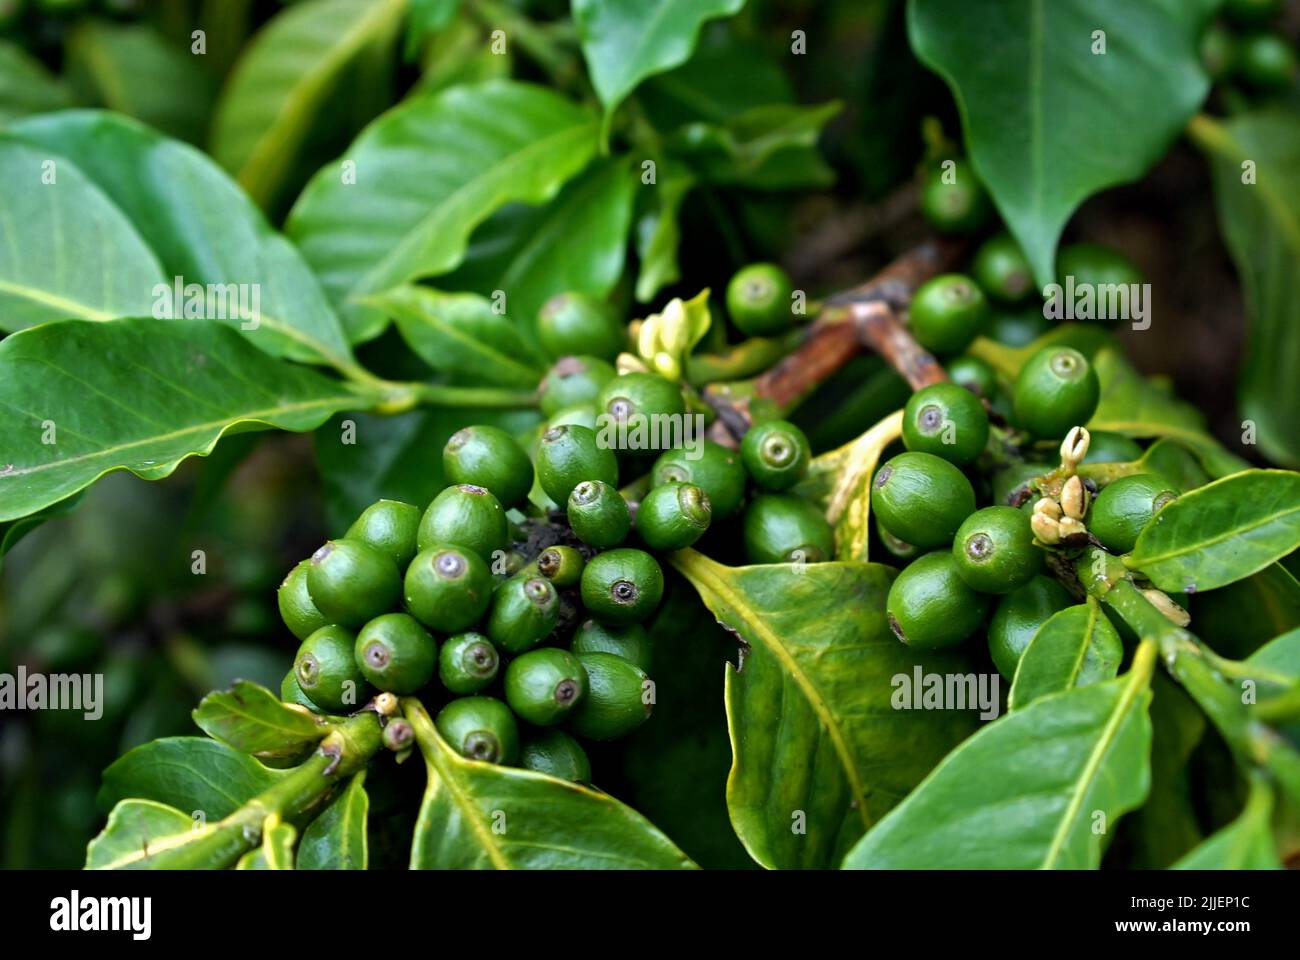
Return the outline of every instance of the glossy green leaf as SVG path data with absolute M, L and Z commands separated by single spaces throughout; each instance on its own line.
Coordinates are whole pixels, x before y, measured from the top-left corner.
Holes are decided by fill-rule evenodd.
M 1196 46 L 1203 14 L 1181 0 L 971 0 L 958 4 L 935 0 L 914 0 L 909 5 L 909 34 L 915 54 L 948 83 L 961 113 L 966 147 L 1005 221 L 1029 259 L 1040 287 L 1054 281 L 1056 245 L 1067 221 L 1081 202 L 1102 189 L 1139 179 L 1168 149 L 1209 91 Z
M 169 135 L 195 144 L 204 138 L 213 91 L 210 77 L 201 65 L 201 58 L 169 43 L 151 26 L 120 24 L 86 18 L 72 29 L 67 39 L 65 69 L 70 81 L 88 103 L 97 104 L 145 123 Z
M 836 562 L 801 565 L 723 566 L 689 549 L 672 555 L 673 565 L 689 579 L 720 623 L 735 632 L 742 645 L 738 668 L 726 667 L 725 693 L 734 759 L 727 792 L 733 827 L 755 861 L 772 868 L 823 867 L 837 862 L 845 847 L 903 797 L 975 724 L 975 703 L 963 709 L 902 709 L 895 706 L 900 691 L 924 675 L 966 675 L 972 668 L 960 655 L 920 655 L 896 641 L 886 622 L 884 606 L 893 571 L 884 565 Z
M 203 698 L 193 713 L 194 722 L 210 736 L 242 752 L 270 758 L 293 757 L 328 734 L 332 728 L 324 719 L 306 710 L 281 702 L 278 696 L 256 683 L 238 679 L 229 690 L 212 692 Z
M 345 71 L 369 45 L 395 40 L 408 0 L 310 0 L 281 12 L 262 28 L 235 67 L 219 100 L 211 142 L 212 154 L 260 205 L 267 205 L 288 175 L 319 115 L 336 107 L 335 95 Z
M 297 849 L 296 870 L 363 870 L 368 868 L 368 832 L 369 797 L 364 787 L 365 774 L 364 770 L 351 778 L 344 788 L 305 829 Z
M 1245 807 L 1237 819 L 1211 836 L 1174 865 L 1174 869 L 1209 870 L 1256 870 L 1281 868 L 1276 845 L 1272 834 L 1271 820 L 1275 802 L 1272 789 L 1262 778 L 1253 778 Z
M 219 167 L 198 150 L 162 136 L 126 118 L 97 111 L 75 111 L 16 123 L 14 132 L 26 140 L 73 160 L 132 222 L 163 265 L 171 291 L 178 276 L 186 284 L 213 285 L 200 299 L 207 306 L 207 314 L 236 327 L 251 341 L 270 354 L 347 369 L 355 363 L 338 319 L 311 271 L 294 246 L 270 227 L 261 213 Z M 229 284 L 239 284 L 250 293 L 242 305 L 256 307 L 256 316 L 229 297 Z
M 491 424 L 516 433 L 538 423 L 541 415 L 531 410 L 515 411 L 433 408 L 394 417 L 350 413 L 344 418 L 333 418 L 314 433 L 315 452 L 324 490 L 328 529 L 332 536 L 341 536 L 364 508 L 380 499 L 395 499 L 424 507 L 447 483 L 443 473 L 442 452 L 449 437 L 460 428 L 475 424 Z M 352 423 L 345 443 L 344 419 Z
M 844 860 L 846 869 L 982 869 L 1097 868 L 1105 841 L 1122 814 L 1139 806 L 1146 797 L 1150 776 L 1151 727 L 1148 711 L 1155 645 L 1142 646 L 1129 673 L 1113 680 L 1045 697 L 986 726 L 948 756 L 921 785 L 864 837 Z
M 382 313 L 356 304 L 356 298 L 452 270 L 462 261 L 471 232 L 497 209 L 512 201 L 539 204 L 552 198 L 564 183 L 587 165 L 596 148 L 596 123 L 585 110 L 544 88 L 515 82 L 495 81 L 409 99 L 373 122 L 346 151 L 343 165 L 329 163 L 309 184 L 290 215 L 287 228 L 321 278 L 328 295 L 341 309 L 352 341 L 373 337 L 384 327 Z
M 395 322 L 404 340 L 430 367 L 445 374 L 462 376 L 470 383 L 488 383 L 525 388 L 536 388 L 544 371 L 544 361 L 521 347 L 521 333 L 517 322 L 496 310 L 492 302 L 476 294 L 440 292 L 426 287 L 407 285 L 367 298 L 366 302 L 379 308 Z
M 827 186 L 834 181 L 834 173 L 817 151 L 817 141 L 824 126 L 840 112 L 842 106 L 838 101 L 815 106 L 773 104 L 753 109 L 729 119 L 724 124 L 694 123 L 682 128 L 668 141 L 668 150 L 683 158 L 707 181 L 764 190 L 808 189 Z
M 1153 733 L 1151 753 L 1151 786 L 1145 803 L 1124 821 L 1123 828 L 1130 836 L 1133 849 L 1133 867 L 1145 869 L 1166 869 L 1202 841 L 1203 835 L 1195 808 L 1200 796 L 1193 793 L 1191 762 L 1194 752 L 1203 739 L 1207 725 L 1205 715 L 1180 686 L 1161 672 L 1155 672 L 1152 685 L 1153 697 L 1150 710 Z
M 519 320 L 525 333 L 534 342 L 536 318 L 547 299 L 562 292 L 581 292 L 604 298 L 614 287 L 623 272 L 630 233 L 634 191 L 654 189 L 640 182 L 639 173 L 623 158 L 598 161 L 565 186 L 553 200 L 541 207 L 512 206 L 476 230 L 465 265 L 446 281 L 450 288 L 471 289 L 490 297 L 497 290 L 505 294 L 508 313 Z
M 79 318 L 101 321 L 123 316 L 150 315 L 155 301 L 155 286 L 166 281 L 162 267 L 136 230 L 96 185 L 72 163 L 6 134 L 0 137 L 0 177 L 7 187 L 0 195 L 0 222 L 4 222 L 11 241 L 0 247 L 0 330 L 13 331 L 46 321 Z
M 1118 632 L 1103 613 L 1097 601 L 1090 598 L 1086 603 L 1068 607 L 1051 616 L 1033 636 L 1018 665 L 1008 699 L 1009 710 L 1017 710 L 1046 695 L 1113 679 L 1117 674 L 1123 650 Z
M 1142 376 L 1116 347 L 1106 347 L 1097 351 L 1092 360 L 1102 387 L 1099 403 L 1092 419 L 1087 425 L 1090 429 L 1114 432 L 1137 438 L 1164 437 L 1175 439 L 1195 453 L 1211 476 L 1221 477 L 1246 469 L 1248 463 L 1225 449 L 1207 432 L 1203 417 L 1195 407 L 1179 399 Z
M 290 365 L 261 353 L 231 329 L 204 321 L 131 319 L 106 324 L 71 320 L 24 331 L 0 341 L 0 406 L 10 412 L 0 422 L 0 521 L 26 516 L 76 493 L 110 470 L 127 469 L 148 480 L 166 478 L 186 457 L 208 454 L 224 434 L 271 427 L 296 431 L 312 430 L 335 411 L 368 404 L 365 396 L 306 368 Z
M 123 755 L 104 771 L 98 804 L 106 809 L 127 798 L 151 800 L 190 813 L 201 811 L 207 820 L 214 821 L 225 817 L 287 775 L 287 771 L 268 768 L 251 757 L 224 744 L 203 737 L 168 737 L 142 744 Z
M 53 75 L 43 64 L 20 47 L 7 41 L 0 40 L 0 124 L 6 124 L 13 120 L 27 115 L 62 109 L 72 105 L 72 96 L 63 81 Z
M 735 14 L 743 7 L 745 0 L 572 0 L 572 10 L 593 84 L 609 115 L 644 78 L 674 68 L 686 61 L 695 47 L 701 26 L 708 20 Z
M 211 822 L 199 824 L 181 811 L 151 800 L 128 799 L 120 802 L 110 812 L 106 826 L 87 846 L 86 869 L 221 869 L 232 865 L 259 838 L 256 831 L 250 837 L 242 830 Z
M 1240 413 L 1254 424 L 1259 445 L 1267 456 L 1288 466 L 1300 466 L 1300 380 L 1294 374 L 1300 367 L 1300 182 L 1294 173 L 1300 166 L 1300 128 L 1293 109 L 1241 114 L 1220 125 L 1201 117 L 1192 130 L 1211 157 L 1219 217 L 1226 242 L 1244 286 L 1250 322 L 1239 392 Z
M 1130 569 L 1139 570 L 1164 591 L 1191 592 L 1210 590 L 1247 577 L 1300 547 L 1300 473 L 1276 470 L 1249 470 L 1224 478 L 1184 495 L 1164 508 L 1142 531 L 1132 553 L 1123 558 Z
M 412 869 L 638 869 L 689 868 L 695 865 L 647 820 L 609 795 L 590 788 L 523 769 L 466 760 L 445 744 L 420 702 L 407 699 L 404 713 L 413 726 L 429 775 L 413 838 L 410 861 Z
M 652 301 L 661 290 L 677 282 L 681 277 L 678 256 L 681 238 L 679 215 L 683 201 L 696 184 L 695 176 L 675 165 L 660 163 L 658 169 L 654 192 L 647 209 L 637 220 L 636 237 L 639 266 L 635 290 L 636 299 L 643 304 Z

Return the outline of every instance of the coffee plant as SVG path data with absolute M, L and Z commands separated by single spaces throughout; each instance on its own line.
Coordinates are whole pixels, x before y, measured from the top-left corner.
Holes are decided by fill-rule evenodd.
M 1295 46 L 1300 8 L 1273 0 L 749 0 L 0 1 L 0 557 L 5 563 L 5 670 L 103 675 L 103 741 L 42 717 L 21 742 L 72 744 L 59 776 L 98 778 L 100 750 L 114 755 L 74 841 L 89 868 L 916 868 L 1279 867 L 1300 859 L 1300 453 L 1300 125 Z M 67 566 L 68 543 L 87 518 L 117 522 L 100 567 Z M 1191 403 L 1155 371 L 1202 340 Z M 240 515 L 243 547 L 199 548 L 221 504 Z M 1 793 L 13 818 L 42 804 L 36 765 Z M 104 500 L 121 470 L 159 485 Z M 1241 296 L 1249 319 L 1240 362 L 1228 319 Z M 1240 281 L 1216 284 L 1218 231 Z M 217 655 L 229 634 L 245 639 L 241 660 Z M 1209 328 L 1185 320 L 1188 300 L 1214 316 Z M 32 697 L 11 675 L 6 710 Z

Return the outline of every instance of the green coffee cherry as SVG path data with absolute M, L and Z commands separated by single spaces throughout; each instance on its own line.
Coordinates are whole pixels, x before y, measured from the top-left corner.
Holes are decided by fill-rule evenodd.
M 1014 413 L 1018 425 L 1037 437 L 1051 439 L 1062 438 L 1072 427 L 1085 425 L 1096 410 L 1100 392 L 1098 377 L 1087 359 L 1076 350 L 1063 346 L 1048 346 L 1037 352 L 1025 363 L 1016 381 L 1013 394 Z
M 435 724 L 439 733 L 448 744 L 462 756 L 472 760 L 509 765 L 516 762 L 519 751 L 519 731 L 514 715 L 504 703 L 492 697 L 472 696 L 452 700 L 436 715 Z
M 917 547 L 902 540 L 892 534 L 881 524 L 878 516 L 873 518 L 877 535 L 885 549 L 894 557 L 900 560 L 909 561 L 917 557 L 921 552 Z
M 419 548 L 424 550 L 435 544 L 452 544 L 472 550 L 490 565 L 498 551 L 504 552 L 509 544 L 509 523 L 501 503 L 486 488 L 470 484 L 460 484 L 447 487 L 435 497 L 425 512 L 419 526 Z
M 615 368 L 605 360 L 592 356 L 579 355 L 561 357 L 544 377 L 539 390 L 539 406 L 545 416 L 554 418 L 561 410 L 583 405 L 594 406 L 602 388 L 617 376 Z
M 645 620 L 657 607 L 662 597 L 664 586 L 663 572 L 652 555 L 637 549 L 621 548 L 598 554 L 587 563 L 581 579 L 581 596 L 584 605 L 591 614 L 604 621 L 615 624 L 625 624 Z
M 299 686 L 303 693 L 319 707 L 329 712 L 345 712 L 359 707 L 364 700 L 368 683 L 354 660 L 355 634 L 341 626 L 332 625 L 319 629 L 302 642 L 295 657 L 294 670 Z
M 666 451 L 656 461 L 652 473 L 653 486 L 676 482 L 695 484 L 703 490 L 711 503 L 714 518 L 720 520 L 734 515 L 739 509 L 743 500 L 746 482 L 746 472 L 737 453 L 711 440 L 706 440 L 698 450 L 691 451 L 679 449 Z
M 279 611 L 285 624 L 297 639 L 302 640 L 318 629 L 330 623 L 313 604 L 308 588 L 307 577 L 311 565 L 309 560 L 304 560 L 295 566 L 280 586 L 277 596 Z
M 500 584 L 494 593 L 486 630 L 495 646 L 511 654 L 521 653 L 535 646 L 553 631 L 558 621 L 560 610 L 559 600 L 554 586 L 544 578 L 516 576 Z
M 990 606 L 989 598 L 968 586 L 959 574 L 952 554 L 947 551 L 938 551 L 921 556 L 900 572 L 889 591 L 886 604 L 887 618 L 892 630 L 901 641 L 918 650 L 932 650 L 950 647 L 962 642 L 978 628 Z
M 533 468 L 525 450 L 507 431 L 491 425 L 475 425 L 459 430 L 450 437 L 443 451 L 444 474 L 453 484 L 462 485 L 466 484 L 487 489 L 503 507 L 517 506 L 526 499 L 532 484 Z
M 627 502 L 616 488 L 602 481 L 590 480 L 578 484 L 571 493 L 567 502 L 567 518 L 574 535 L 587 545 L 601 550 L 619 545 L 625 540 L 631 528 L 631 517 Z
M 960 274 L 946 274 L 935 277 L 921 286 L 916 292 L 910 308 L 909 321 L 913 336 L 926 349 L 940 355 L 960 353 L 981 333 L 989 314 L 988 303 L 980 289 L 970 277 Z
M 1133 261 L 1118 251 L 1098 244 L 1080 243 L 1061 248 L 1057 262 L 1057 274 L 1063 284 L 1067 277 L 1072 277 L 1076 288 L 1085 284 L 1098 291 L 1109 285 L 1133 286 L 1144 282 L 1144 276 Z M 1109 316 L 1098 320 L 1111 325 L 1125 318 L 1117 316 Z
M 649 491 L 639 505 L 636 520 L 636 529 L 643 542 L 653 550 L 668 552 L 683 549 L 696 542 L 708 529 L 712 516 L 712 508 L 707 496 L 698 486 L 678 483 L 661 485 Z
M 1133 550 L 1138 536 L 1159 510 L 1177 498 L 1177 493 L 1160 477 L 1149 474 L 1139 474 L 1120 478 L 1102 489 L 1092 504 L 1086 523 L 1088 530 L 1108 549 L 1117 553 L 1127 553 Z
M 537 560 L 537 570 L 558 589 L 573 587 L 578 585 L 585 562 L 583 555 L 575 548 L 565 545 L 556 545 L 542 551 Z
M 403 695 L 414 693 L 426 685 L 433 676 L 437 652 L 435 639 L 412 617 L 403 613 L 389 613 L 371 620 L 358 633 L 354 649 L 355 660 L 364 677 L 378 690 Z
M 626 345 L 626 331 L 612 307 L 597 298 L 585 293 L 574 292 L 555 295 L 544 304 L 538 318 L 538 335 L 543 347 L 553 359 L 571 355 L 591 355 L 611 361 Z
M 358 540 L 367 543 L 389 556 L 401 571 L 408 565 L 417 552 L 417 535 L 421 514 L 417 507 L 403 502 L 392 500 L 379 500 L 364 510 L 346 533 L 345 538 Z
M 754 564 L 784 563 L 788 562 L 815 563 L 834 559 L 834 532 L 822 513 L 815 505 L 801 497 L 791 494 L 761 494 L 753 499 L 746 509 L 743 520 L 743 542 L 748 562 Z
M 771 420 L 754 426 L 745 434 L 740 449 L 742 463 L 754 482 L 765 489 L 777 492 L 789 489 L 806 475 L 812 457 L 809 443 L 803 431 L 792 423 L 782 420 Z
M 945 162 L 937 161 L 928 166 L 921 188 L 920 203 L 921 212 L 933 227 L 943 233 L 966 234 L 978 232 L 991 217 L 994 208 L 967 158 L 947 158 L 952 161 L 951 174 L 945 183 Z
M 283 703 L 295 704 L 305 707 L 317 713 L 321 712 L 321 708 L 312 701 L 302 689 L 298 681 L 295 669 L 290 668 L 282 680 L 280 688 L 280 698 Z
M 993 400 L 998 390 L 998 383 L 996 373 L 988 363 L 974 356 L 964 355 L 947 362 L 946 368 L 951 381 L 982 399 Z
M 571 652 L 551 647 L 530 651 L 515 658 L 507 667 L 504 679 L 504 690 L 507 703 L 518 717 L 537 726 L 552 726 L 565 720 L 586 695 L 588 682 L 585 668 Z
M 560 730 L 553 729 L 543 731 L 525 741 L 518 763 L 522 768 L 545 774 L 559 779 L 589 784 L 591 778 L 590 762 L 584 750 L 574 738 Z
M 570 714 L 569 727 L 578 736 L 597 741 L 617 739 L 633 731 L 648 719 L 653 706 L 647 674 L 630 661 L 608 653 L 589 653 L 576 656 L 587 672 L 588 682 L 587 695 Z
M 958 530 L 954 539 L 952 553 L 959 574 L 969 587 L 984 593 L 1007 593 L 1029 582 L 1043 568 L 1043 551 L 1035 545 L 1028 514 L 1011 506 L 993 506 L 979 510 L 967 517 Z
M 438 671 L 441 682 L 450 692 L 461 695 L 475 693 L 489 685 L 496 678 L 499 668 L 499 657 L 495 648 L 485 635 L 474 632 L 465 632 L 448 637 L 439 654 Z
M 989 650 L 995 666 L 1007 681 L 1012 681 L 1019 662 L 1032 637 L 1048 618 L 1073 603 L 1070 595 L 1058 581 L 1039 574 L 1026 584 L 1000 598 L 987 630 Z
M 397 567 L 388 555 L 364 542 L 347 538 L 328 542 L 313 554 L 307 573 L 307 586 L 312 603 L 329 622 L 356 627 L 392 608 L 400 595 L 400 575 Z
M 1271 92 L 1284 90 L 1294 83 L 1297 67 L 1296 53 L 1289 41 L 1276 32 L 1259 32 L 1240 37 L 1237 42 L 1235 67 L 1237 75 L 1249 86 L 1260 92 Z
M 975 510 L 974 490 L 965 475 L 951 463 L 931 454 L 920 452 L 907 452 L 894 457 L 878 470 L 873 480 L 870 494 L 871 508 L 885 527 L 898 538 L 923 549 L 949 544 L 961 522 Z
M 1124 435 L 1105 431 L 1090 431 L 1090 442 L 1088 451 L 1082 462 L 1086 464 L 1095 463 L 1127 463 L 1140 459 L 1144 453 L 1142 447 L 1131 439 Z
M 984 334 L 991 339 L 1007 346 L 1018 347 L 1027 346 L 1053 329 L 1053 322 L 1044 316 L 1041 306 L 1035 305 L 1026 308 L 1008 309 L 995 309 L 987 322 Z
M 435 545 L 420 552 L 412 562 L 405 575 L 404 594 L 406 610 L 425 626 L 436 631 L 451 633 L 467 629 L 480 619 L 492 601 L 493 577 L 487 565 L 477 553 L 466 548 L 446 544 Z
M 574 654 L 602 653 L 614 654 L 630 661 L 644 671 L 649 671 L 652 663 L 650 636 L 643 624 L 634 623 L 617 626 L 603 624 L 595 620 L 588 619 L 579 626 L 572 637 L 570 648 Z
M 625 425 L 630 434 L 640 425 L 644 427 L 647 442 L 651 443 L 650 426 L 654 421 L 647 419 L 659 416 L 682 417 L 685 413 L 685 402 L 679 386 L 656 374 L 634 372 L 621 375 L 605 385 L 598 396 L 596 404 L 598 416 L 607 415 L 612 426 Z M 586 477 L 582 479 L 604 479 L 597 477 Z M 598 421 L 603 425 L 606 421 L 602 419 Z
M 778 266 L 768 263 L 757 263 L 746 266 L 733 275 L 726 290 L 726 300 L 728 312 L 735 326 L 747 336 L 771 337 L 793 328 L 795 319 L 792 311 L 793 285 L 788 275 Z
M 987 240 L 976 253 L 972 267 L 973 274 L 982 291 L 991 299 L 999 302 L 1012 304 L 1022 302 L 1034 291 L 1034 282 L 1032 268 L 1019 245 L 1009 233 L 1003 232 Z
M 618 465 L 614 450 L 600 446 L 595 431 L 576 425 L 566 425 L 549 429 L 542 435 L 537 454 L 537 478 L 546 494 L 558 505 L 566 504 L 574 488 L 583 481 L 600 481 L 614 487 L 618 485 Z
M 988 416 L 982 404 L 971 392 L 953 383 L 936 383 L 918 390 L 909 399 L 904 412 L 902 435 L 907 450 L 929 453 L 959 465 L 973 461 L 986 448 L 989 432 Z

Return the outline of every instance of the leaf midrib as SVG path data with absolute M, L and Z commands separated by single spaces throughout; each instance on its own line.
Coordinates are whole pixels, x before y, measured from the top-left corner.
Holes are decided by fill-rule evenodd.
M 1148 639 L 1135 655 L 1128 679 L 1114 710 L 1074 784 L 1073 792 L 1043 859 L 1041 868 L 1052 868 L 1065 847 L 1070 832 L 1088 791 L 1095 779 L 1102 763 L 1118 736 L 1120 728 L 1129 715 L 1134 703 L 1150 682 L 1155 653 L 1155 642 Z
M 866 805 L 866 795 L 859 777 L 855 762 L 842 731 L 815 686 L 772 631 L 760 621 L 749 620 L 749 625 L 756 635 L 764 641 L 762 645 L 776 656 L 795 680 L 830 736 L 852 794 L 853 803 L 866 827 L 870 828 L 872 821 Z M 674 564 L 689 569 L 693 577 L 708 583 L 711 590 L 738 612 L 746 607 L 737 595 L 713 571 L 716 563 L 690 549 L 675 555 Z
M 374 279 L 389 276 L 393 264 L 400 263 L 406 258 L 408 250 L 426 237 L 431 224 L 437 224 L 448 208 L 459 205 L 461 198 L 470 195 L 484 183 L 500 179 L 511 181 L 511 171 L 530 168 L 533 156 L 547 154 L 552 148 L 569 140 L 576 140 L 595 129 L 595 123 L 584 118 L 581 122 L 566 127 L 549 136 L 534 141 L 520 150 L 510 153 L 499 162 L 485 169 L 481 174 L 466 181 L 436 201 L 432 209 L 411 227 L 383 258 L 363 274 L 351 290 L 351 299 L 356 300 L 360 294 L 368 293 L 377 285 Z M 413 279 L 412 275 L 391 278 L 398 283 Z M 463 238 L 469 231 L 463 231 L 457 239 Z M 425 275 L 425 271 L 419 271 L 415 276 Z

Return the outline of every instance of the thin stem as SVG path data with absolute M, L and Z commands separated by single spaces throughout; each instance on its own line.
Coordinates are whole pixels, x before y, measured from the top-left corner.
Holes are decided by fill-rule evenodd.
M 1154 640 L 1168 672 L 1178 681 L 1203 710 L 1235 752 L 1247 762 L 1270 772 L 1288 795 L 1300 803 L 1300 754 L 1266 722 L 1268 718 L 1244 702 L 1239 688 L 1226 682 L 1224 674 L 1215 666 L 1218 659 L 1188 631 L 1173 624 L 1143 596 L 1120 561 L 1103 550 L 1089 547 L 1076 561 L 1075 570 L 1086 591 L 1115 610 L 1143 640 Z

